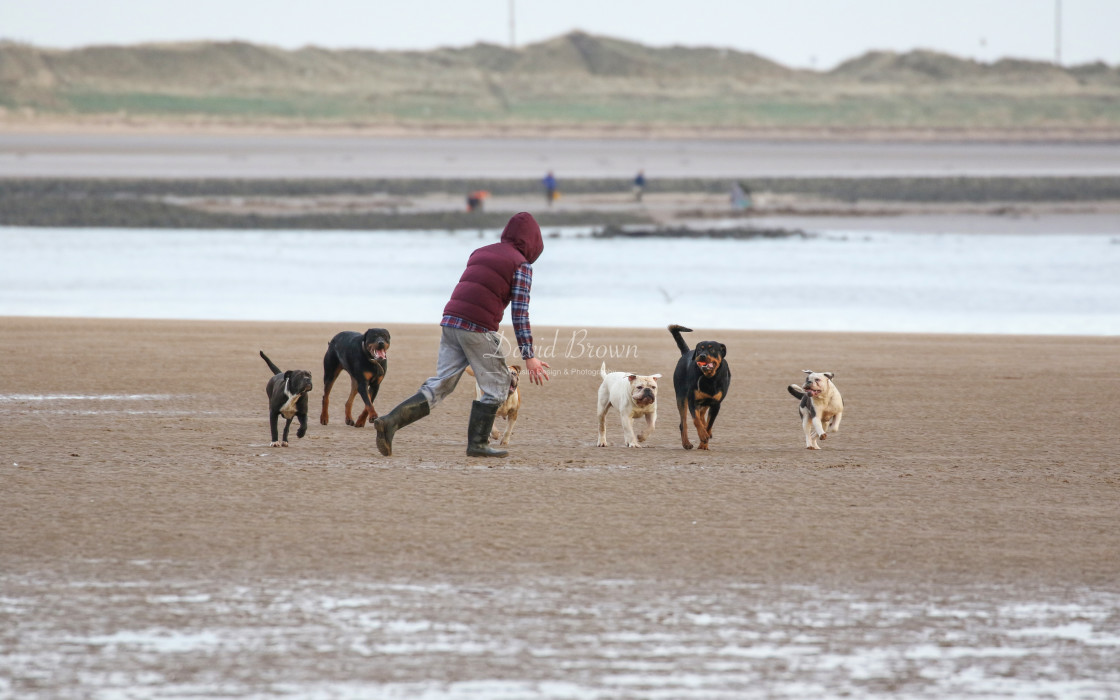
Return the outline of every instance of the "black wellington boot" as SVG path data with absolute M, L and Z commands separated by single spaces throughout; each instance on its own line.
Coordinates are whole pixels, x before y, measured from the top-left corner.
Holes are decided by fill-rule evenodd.
M 508 452 L 504 450 L 494 450 L 489 445 L 489 440 L 498 407 L 498 404 L 488 404 L 477 401 L 473 401 L 468 430 L 468 443 L 466 454 L 473 457 L 506 457 Z
M 430 409 L 427 399 L 422 393 L 417 393 L 396 406 L 388 415 L 377 418 L 373 423 L 377 433 L 376 442 L 378 451 L 384 456 L 391 456 L 393 436 L 398 429 L 429 415 Z

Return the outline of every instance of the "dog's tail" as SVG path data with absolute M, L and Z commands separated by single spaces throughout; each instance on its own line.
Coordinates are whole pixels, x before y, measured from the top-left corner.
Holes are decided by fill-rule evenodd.
M 262 349 L 260 352 L 261 359 L 262 357 L 274 374 L 282 374 L 284 371 L 277 367 L 265 354 Z
M 603 361 L 600 371 L 601 377 L 604 379 L 606 379 L 608 375 L 606 368 L 605 361 Z
M 787 388 L 790 394 L 800 400 L 807 394 L 802 387 L 796 384 L 790 384 Z
M 672 335 L 682 355 L 687 354 L 691 350 L 685 342 L 681 335 L 682 332 L 692 332 L 692 329 L 676 324 L 668 325 L 668 329 Z

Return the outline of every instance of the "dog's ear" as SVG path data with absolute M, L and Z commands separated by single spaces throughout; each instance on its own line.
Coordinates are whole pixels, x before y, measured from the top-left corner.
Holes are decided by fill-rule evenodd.
M 727 354 L 727 350 L 726 345 L 722 344 L 720 344 L 721 354 L 725 358 Z
M 808 369 L 804 369 L 803 372 L 803 373 L 808 374 L 812 374 L 813 372 L 813 371 Z
M 632 374 L 628 376 L 628 380 L 632 383 L 636 380 L 637 376 L 637 375 Z
M 514 365 L 509 367 L 510 370 L 516 374 L 518 374 L 522 371 L 522 367 L 518 365 Z
M 831 380 L 835 377 L 834 373 L 830 372 L 826 372 L 825 371 L 824 376 Z
M 293 370 L 288 370 L 284 372 L 284 376 L 285 380 L 290 380 L 293 374 Z
M 649 376 L 653 379 L 658 379 L 662 377 L 662 376 L 659 372 L 658 374 L 651 375 Z

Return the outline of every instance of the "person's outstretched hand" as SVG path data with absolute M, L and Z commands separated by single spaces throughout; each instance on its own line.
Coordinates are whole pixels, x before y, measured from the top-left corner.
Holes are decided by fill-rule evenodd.
M 549 380 L 549 376 L 546 370 L 550 368 L 549 364 L 534 357 L 526 360 L 526 366 L 530 381 L 538 385 L 543 385 L 544 382 Z

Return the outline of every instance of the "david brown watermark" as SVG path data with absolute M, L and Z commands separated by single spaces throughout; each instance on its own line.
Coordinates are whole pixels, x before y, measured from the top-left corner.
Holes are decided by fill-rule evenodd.
M 580 329 L 572 332 L 570 338 L 561 339 L 559 330 L 555 331 L 551 344 L 539 343 L 534 344 L 534 355 L 543 360 L 553 359 L 560 357 L 567 359 L 621 359 L 638 357 L 638 346 L 634 344 L 617 344 L 597 343 L 590 339 L 587 329 Z M 513 356 L 517 350 L 506 337 L 503 331 L 498 334 L 501 342 L 500 350 L 506 357 Z

